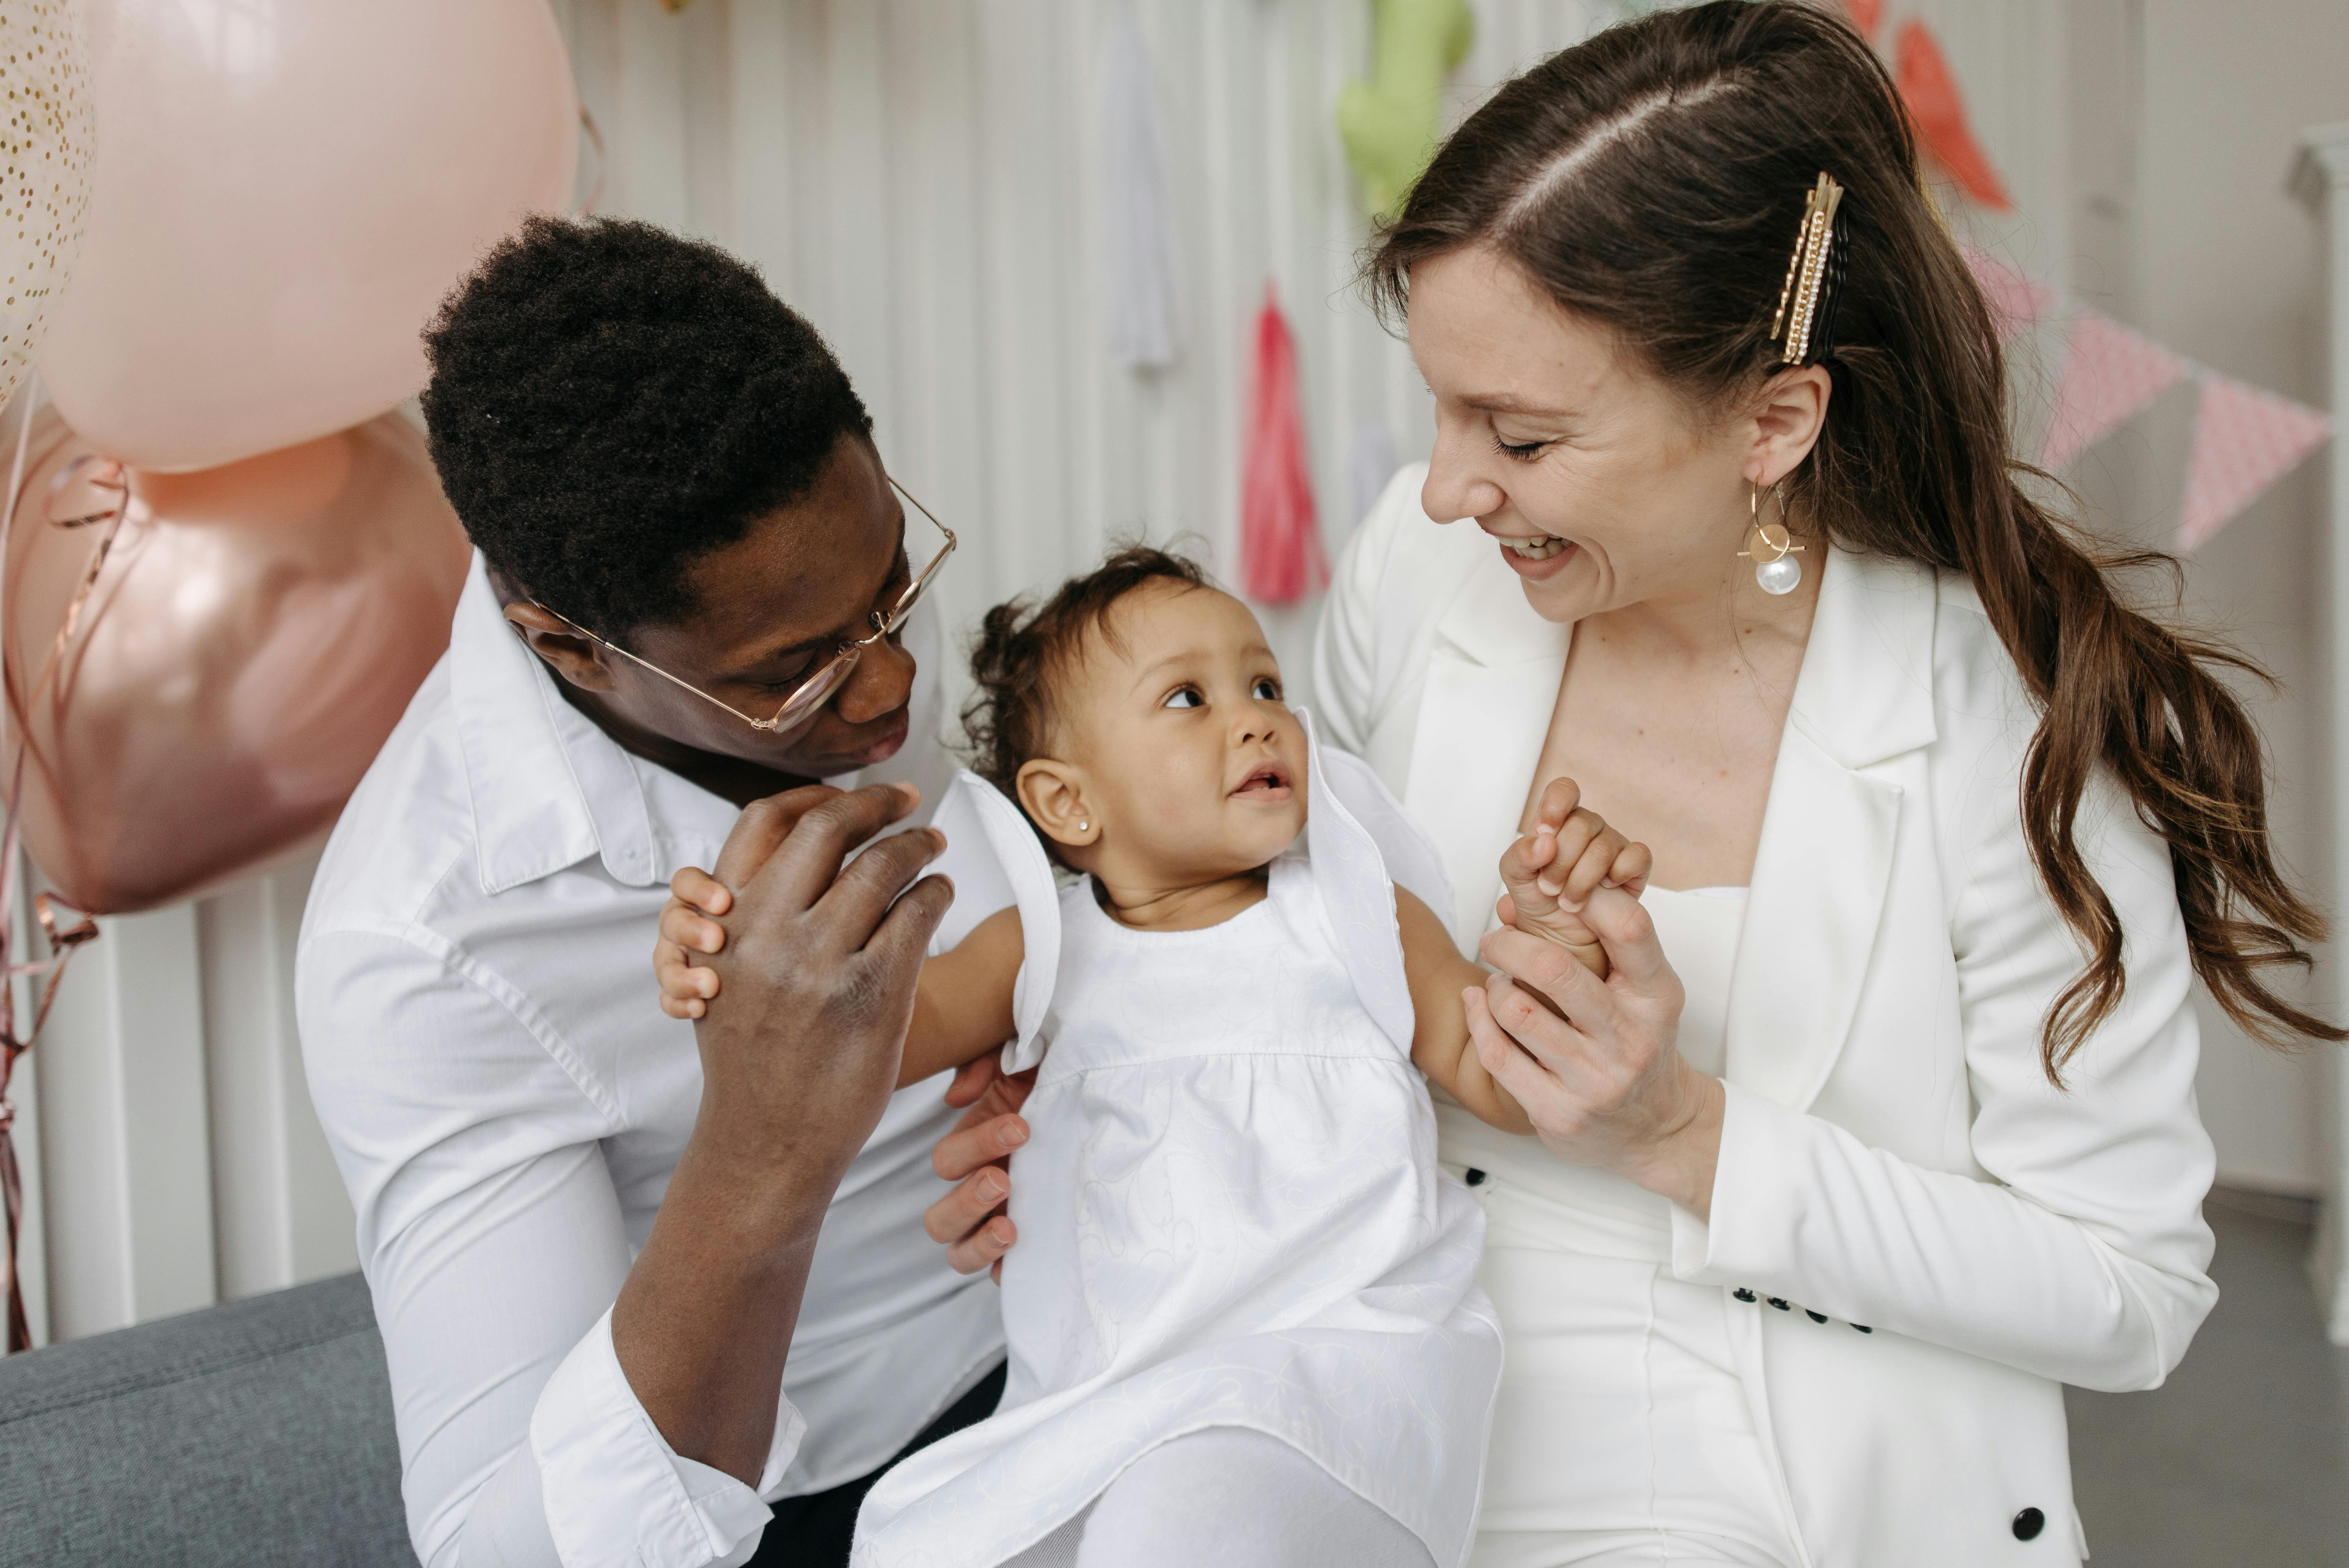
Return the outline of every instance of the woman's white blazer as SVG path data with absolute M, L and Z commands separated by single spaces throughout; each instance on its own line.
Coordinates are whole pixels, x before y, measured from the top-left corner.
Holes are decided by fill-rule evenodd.
M 2073 1505 L 2061 1382 L 2106 1390 L 2152 1388 L 2176 1366 L 2216 1296 L 2200 1205 L 2215 1164 L 2193 1098 L 2198 1049 L 2189 958 L 2166 848 L 2113 790 L 2094 791 L 2080 812 L 2079 844 L 2125 924 L 2126 997 L 2052 1086 L 2041 1068 L 2040 1024 L 2084 960 L 2035 872 L 2019 820 L 2019 774 L 2037 716 L 2015 668 L 1963 578 L 1838 551 L 1806 559 L 1826 575 L 1773 779 L 1727 1006 L 1727 1116 L 1709 1225 L 1675 1212 L 1673 1272 L 1730 1291 L 1742 1374 L 1811 1568 L 1958 1568 L 2072 1562 L 2086 1551 Z M 1559 688 L 1571 630 L 1537 616 L 1492 542 L 1470 522 L 1437 527 L 1421 511 L 1423 466 L 1402 470 L 1346 548 L 1317 636 L 1314 702 L 1336 741 L 1368 759 L 1444 852 L 1456 893 L 1452 931 L 1472 954 L 1499 891 L 1496 862 L 1520 821 Z

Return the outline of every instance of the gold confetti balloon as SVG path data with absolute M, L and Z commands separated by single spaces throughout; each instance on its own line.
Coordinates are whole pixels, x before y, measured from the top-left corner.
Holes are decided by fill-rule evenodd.
M 0 0 L 0 84 L 5 84 L 6 116 L 0 127 L 0 241 L 5 241 L 5 284 L 0 284 L 0 402 L 7 399 L 23 381 L 73 268 L 82 240 L 93 139 L 92 99 L 85 44 L 75 0 Z

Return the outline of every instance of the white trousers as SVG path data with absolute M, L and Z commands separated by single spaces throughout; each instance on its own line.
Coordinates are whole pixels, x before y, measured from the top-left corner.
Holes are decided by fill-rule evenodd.
M 1088 1511 L 1016 1558 L 1004 1568 L 1433 1568 L 1431 1555 L 1412 1532 L 1338 1481 L 1291 1445 L 1249 1429 L 1215 1428 L 1173 1439 L 1145 1453 L 1109 1485 Z
M 1594 1183 L 1591 1202 L 1573 1210 L 1495 1176 L 1475 1190 L 1488 1216 L 1487 1246 L 1480 1277 L 1503 1322 L 1506 1357 L 1471 1568 L 1788 1568 L 1801 1559 L 1789 1539 L 1775 1479 L 1731 1351 L 1724 1293 L 1675 1279 L 1644 1214 L 1630 1207 L 1612 1216 L 1599 1206 L 1606 1191 Z

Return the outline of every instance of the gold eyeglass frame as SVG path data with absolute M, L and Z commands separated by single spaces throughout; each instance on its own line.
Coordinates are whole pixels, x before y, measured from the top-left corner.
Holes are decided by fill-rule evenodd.
M 769 719 L 756 718 L 719 697 L 597 634 L 534 599 L 530 602 L 580 635 L 732 715 L 754 729 L 770 734 L 785 734 L 806 725 L 838 693 L 854 672 L 865 649 L 896 634 L 958 544 L 957 534 L 891 476 L 884 475 L 891 488 L 945 536 L 945 544 L 885 613 L 875 609 L 868 616 L 875 630 L 867 637 L 842 642 L 832 657 L 820 665 L 789 693 L 776 714 Z

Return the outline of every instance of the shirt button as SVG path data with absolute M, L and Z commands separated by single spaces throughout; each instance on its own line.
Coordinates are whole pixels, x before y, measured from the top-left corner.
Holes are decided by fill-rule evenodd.
M 1733 1292 L 1733 1298 L 1743 1303 L 1752 1304 L 1757 1302 L 1757 1296 L 1752 1290 L 1743 1287 L 1739 1287 Z
M 1791 1311 L 1790 1304 L 1786 1300 L 1774 1296 L 1766 1299 L 1773 1307 L 1782 1311 Z
M 1828 1320 L 1827 1315 L 1805 1308 L 1806 1315 L 1816 1323 L 1825 1325 Z
M 1471 1188 L 1480 1186 L 1487 1180 L 1487 1173 L 1481 1169 L 1470 1168 L 1464 1171 L 1464 1183 Z
M 2015 1515 L 2012 1523 L 2012 1532 L 2016 1539 L 2025 1542 L 2032 1541 L 2040 1535 L 2044 1528 L 2045 1517 L 2043 1511 L 2035 1507 L 2026 1507 Z

